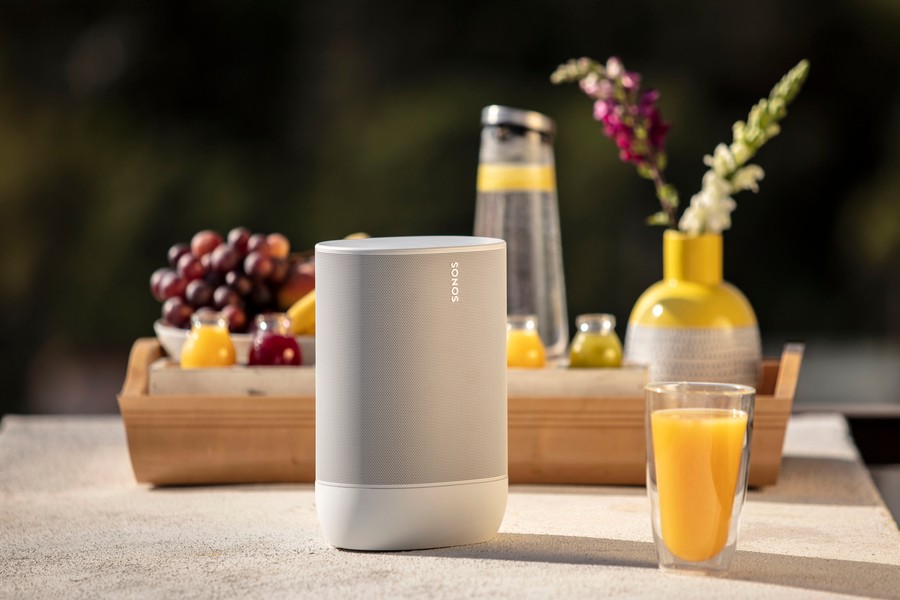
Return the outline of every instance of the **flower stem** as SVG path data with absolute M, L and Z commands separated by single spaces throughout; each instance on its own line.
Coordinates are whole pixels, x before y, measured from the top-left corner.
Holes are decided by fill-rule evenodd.
M 677 222 L 676 217 L 676 210 L 677 206 L 669 201 L 666 196 L 666 184 L 663 178 L 660 170 L 656 164 L 652 164 L 650 168 L 651 177 L 655 187 L 657 195 L 666 216 L 666 223 L 660 223 L 667 227 L 674 228 Z
M 678 193 L 674 186 L 665 181 L 663 171 L 665 156 L 651 150 L 648 162 L 644 164 L 645 176 L 653 182 L 657 197 L 663 210 L 651 216 L 648 220 L 650 224 L 663 226 L 669 228 L 676 228 L 678 219 L 677 210 L 679 202 Z

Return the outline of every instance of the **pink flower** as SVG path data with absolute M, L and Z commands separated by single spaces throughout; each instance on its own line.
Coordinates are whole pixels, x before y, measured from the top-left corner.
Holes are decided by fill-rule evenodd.
M 654 109 L 650 116 L 650 126 L 648 129 L 648 138 L 652 147 L 657 151 L 661 151 L 664 149 L 665 137 L 671 125 L 662 121 L 658 111 Z
M 621 76 L 620 80 L 623 87 L 630 92 L 636 91 L 640 87 L 641 77 L 639 73 L 627 71 Z
M 642 109 L 648 109 L 653 107 L 659 98 L 659 92 L 656 90 L 651 88 L 641 93 L 640 98 L 639 104 Z
M 669 125 L 663 121 L 656 105 L 660 93 L 654 89 L 640 90 L 641 76 L 638 72 L 626 71 L 619 58 L 613 57 L 607 61 L 605 70 L 593 71 L 579 79 L 580 88 L 590 96 L 596 98 L 593 109 L 594 119 L 602 123 L 604 134 L 615 142 L 620 151 L 620 157 L 627 162 L 643 163 L 652 162 L 656 165 L 657 156 L 663 152 Z
M 611 57 L 607 60 L 606 67 L 606 73 L 609 78 L 614 79 L 618 79 L 621 75 L 624 70 L 623 65 L 621 61 L 618 57 Z
M 642 175 L 653 180 L 669 224 L 675 226 L 674 210 L 677 205 L 677 196 L 672 200 L 673 190 L 665 182 L 663 175 L 665 160 L 664 147 L 669 124 L 664 122 L 657 106 L 660 94 L 654 89 L 641 90 L 642 76 L 635 71 L 627 71 L 619 58 L 611 56 L 604 65 L 587 59 L 581 59 L 562 66 L 554 75 L 554 82 L 577 81 L 582 91 L 595 100 L 593 106 L 593 117 L 602 124 L 604 134 L 615 143 L 622 161 L 635 164 Z
M 597 97 L 599 88 L 598 84 L 602 81 L 595 77 L 586 77 L 579 81 L 579 86 L 585 94 L 593 97 Z
M 614 95 L 615 91 L 615 86 L 610 80 L 606 79 L 602 79 L 598 82 L 597 89 L 597 97 L 604 99 L 609 99 Z
M 618 131 L 614 137 L 615 142 L 618 148 L 622 150 L 630 150 L 631 148 L 633 136 L 632 132 L 627 129 L 623 128 Z
M 620 160 L 624 162 L 640 162 L 638 156 L 634 154 L 629 150 L 625 149 L 621 149 L 619 153 Z
M 608 101 L 604 100 L 597 100 L 594 105 L 594 120 L 602 121 L 609 115 L 612 110 L 612 103 Z

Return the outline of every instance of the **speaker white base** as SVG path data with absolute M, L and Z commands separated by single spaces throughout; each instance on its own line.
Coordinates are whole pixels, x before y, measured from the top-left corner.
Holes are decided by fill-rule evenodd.
M 316 507 L 326 541 L 335 547 L 347 549 L 373 551 L 412 550 L 470 544 L 487 541 L 496 535 L 505 513 L 508 491 L 508 476 L 485 480 L 418 486 L 365 487 L 336 485 L 316 481 L 315 488 Z

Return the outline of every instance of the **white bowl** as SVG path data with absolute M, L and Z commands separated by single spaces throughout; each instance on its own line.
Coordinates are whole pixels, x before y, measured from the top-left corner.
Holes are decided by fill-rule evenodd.
M 187 337 L 188 330 L 177 328 L 164 324 L 160 319 L 154 322 L 154 330 L 159 341 L 166 353 L 174 360 L 180 361 L 182 347 Z M 247 364 L 253 336 L 252 334 L 240 334 L 232 333 L 230 336 L 235 347 L 237 363 L 242 364 Z M 302 365 L 315 365 L 315 336 L 296 336 L 301 352 Z

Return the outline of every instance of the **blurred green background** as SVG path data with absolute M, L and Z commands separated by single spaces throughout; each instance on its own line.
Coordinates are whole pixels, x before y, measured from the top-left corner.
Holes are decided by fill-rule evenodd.
M 113 412 L 132 340 L 149 335 L 160 308 L 147 289 L 150 272 L 164 264 L 167 247 L 206 227 L 225 232 L 235 225 L 286 233 L 297 250 L 361 229 L 375 235 L 470 234 L 473 223 L 480 109 L 493 102 L 542 111 L 557 120 L 556 157 L 569 313 L 613 312 L 621 338 L 632 303 L 661 273 L 661 231 L 642 222 L 657 206 L 651 185 L 623 164 L 591 115 L 591 102 L 573 86 L 552 86 L 548 75 L 568 57 L 617 55 L 661 93 L 660 108 L 670 123 L 668 176 L 686 201 L 699 187 L 704 155 L 731 137 L 731 127 L 800 58 L 811 60 L 811 76 L 786 119 L 782 133 L 757 155 L 767 174 L 759 194 L 739 195 L 733 229 L 725 234 L 725 276 L 743 290 L 757 309 L 767 353 L 776 353 L 787 339 L 803 339 L 808 350 L 798 401 L 900 402 L 900 4 L 893 0 L 759 0 L 752 2 L 637 0 L 625 3 L 462 0 L 455 2 L 51 2 L 7 0 L 0 5 L 0 218 L 1 412 Z

